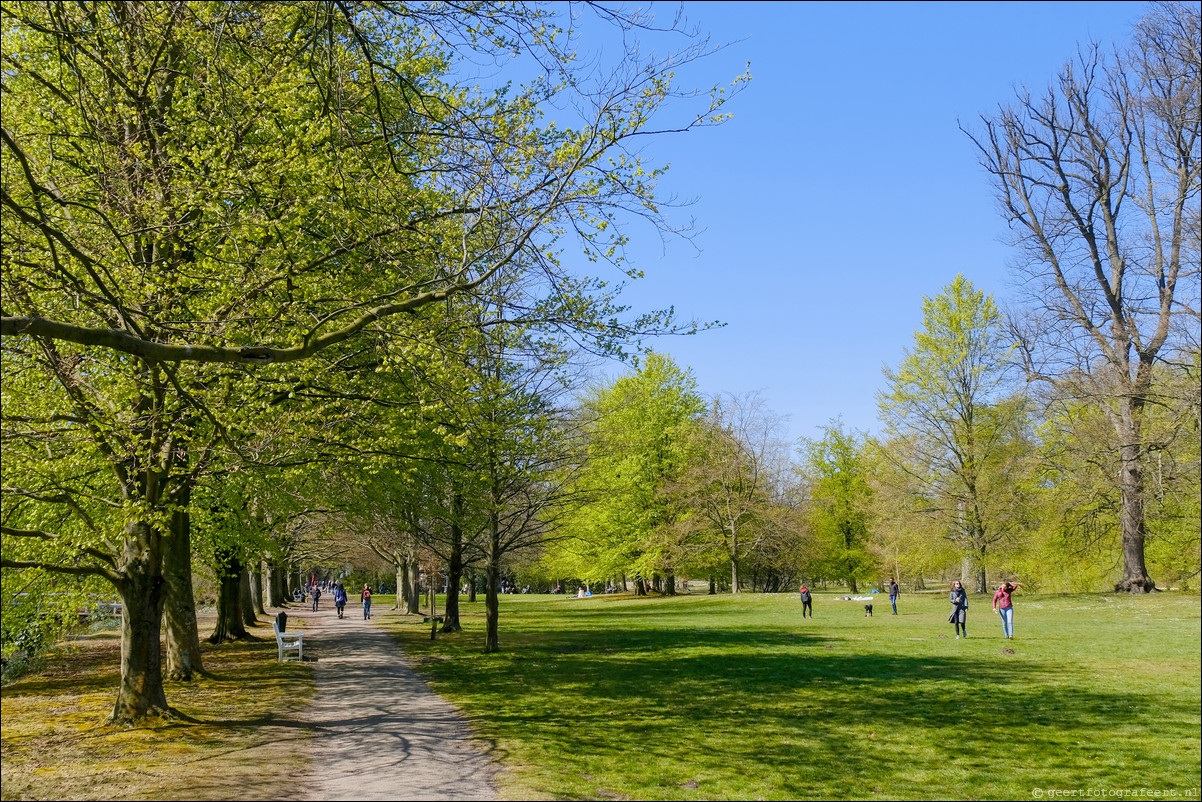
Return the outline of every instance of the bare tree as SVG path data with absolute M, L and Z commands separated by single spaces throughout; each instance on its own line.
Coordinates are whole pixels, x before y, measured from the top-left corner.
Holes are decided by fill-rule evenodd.
M 787 462 L 787 449 L 782 435 L 783 419 L 766 407 L 761 398 L 752 394 L 743 396 L 726 395 L 714 399 L 709 415 L 702 425 L 694 429 L 695 441 L 691 446 L 693 459 L 681 478 L 667 489 L 680 510 L 670 531 L 680 539 L 673 545 L 686 562 L 690 552 L 698 546 L 707 551 L 720 546 L 731 572 L 731 593 L 739 593 L 741 588 L 740 563 L 774 533 L 775 505 Z
M 998 191 L 1001 208 L 1023 252 L 1022 267 L 1035 304 L 1031 315 L 1014 323 L 1030 377 L 1054 383 L 1065 373 L 1088 376 L 1080 392 L 1110 420 L 1115 436 L 1110 446 L 1117 455 L 1124 572 L 1115 590 L 1144 593 L 1156 587 L 1145 566 L 1145 464 L 1152 446 L 1143 428 L 1147 406 L 1161 403 L 1154 364 L 1176 358 L 1198 343 L 1200 142 L 1199 11 L 1195 5 L 1162 3 L 1138 24 L 1131 48 L 1108 57 L 1097 44 L 1083 49 L 1042 94 L 1019 91 L 1016 104 L 982 117 L 984 131 L 969 132 Z

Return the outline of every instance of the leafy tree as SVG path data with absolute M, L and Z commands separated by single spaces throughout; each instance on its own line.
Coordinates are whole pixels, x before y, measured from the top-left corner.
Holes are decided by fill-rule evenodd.
M 858 583 L 870 578 L 877 570 L 877 561 L 868 547 L 869 537 L 868 521 L 871 492 L 864 450 L 864 437 L 843 431 L 841 422 L 833 422 L 825 428 L 823 439 L 806 443 L 804 447 L 809 523 L 822 555 L 816 569 L 822 576 L 835 577 L 846 580 L 852 593 L 858 592 Z
M 1156 364 L 1197 347 L 1198 333 L 1200 236 L 1198 202 L 1202 181 L 1202 60 L 1199 56 L 1200 13 L 1196 3 L 1158 3 L 1138 24 L 1131 47 L 1108 58 L 1096 44 L 1083 49 L 1078 59 L 1065 65 L 1044 93 L 1019 92 L 1015 105 L 983 118 L 984 130 L 972 136 L 999 196 L 1002 211 L 1022 252 L 1033 311 L 1016 325 L 1030 377 L 1052 383 L 1071 378 L 1062 388 L 1095 405 L 1111 423 L 1111 447 L 1119 455 L 1123 573 L 1115 590 L 1145 592 L 1155 588 L 1146 566 L 1148 475 L 1151 447 L 1146 430 L 1148 408 L 1161 402 Z
M 986 559 L 994 548 L 1021 530 L 1023 518 L 1013 509 L 1019 484 L 1015 480 L 1030 445 L 1026 428 L 1026 403 L 1022 397 L 1003 399 L 1010 350 L 995 302 L 960 274 L 936 297 L 923 299 L 923 328 L 915 333 L 915 347 L 907 351 L 897 371 L 884 371 L 890 389 L 878 396 L 888 438 L 884 453 L 902 470 L 925 503 L 924 513 L 936 519 L 946 536 L 960 547 L 975 574 L 976 593 L 987 589 Z
M 686 466 L 691 431 L 705 409 L 691 372 L 682 370 L 667 356 L 653 353 L 646 356 L 637 373 L 620 377 L 611 386 L 598 390 L 581 405 L 583 453 L 573 488 L 582 504 L 565 524 L 573 538 L 556 546 L 547 557 L 553 573 L 599 582 L 626 573 L 647 578 L 670 567 L 663 562 L 664 549 L 655 536 L 660 527 L 672 524 L 672 505 L 662 491 L 678 478 Z

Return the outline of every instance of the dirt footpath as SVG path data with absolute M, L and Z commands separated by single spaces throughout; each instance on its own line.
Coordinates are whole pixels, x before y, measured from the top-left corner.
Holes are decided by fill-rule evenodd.
M 310 772 L 297 783 L 298 798 L 318 800 L 342 799 L 485 800 L 496 799 L 495 778 L 497 767 L 478 742 L 473 741 L 467 723 L 454 707 L 431 691 L 425 682 L 413 672 L 396 641 L 363 617 L 360 606 L 348 604 L 344 620 L 337 619 L 330 595 L 323 595 L 319 613 L 291 608 L 289 616 L 304 620 L 306 659 L 315 658 L 316 693 L 304 719 L 314 725 L 317 736 L 305 745 L 314 750 Z M 398 615 L 392 611 L 376 610 L 373 617 Z

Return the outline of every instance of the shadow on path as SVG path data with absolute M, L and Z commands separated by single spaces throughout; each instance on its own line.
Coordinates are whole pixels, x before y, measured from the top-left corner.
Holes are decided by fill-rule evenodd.
M 456 709 L 434 693 L 411 669 L 396 640 L 363 618 L 361 609 L 349 604 L 344 619 L 339 620 L 333 610 L 289 612 L 304 623 L 306 658 L 315 658 L 316 693 L 305 716 L 317 734 L 308 744 L 314 751 L 310 773 L 298 784 L 304 799 L 494 799 L 496 766 L 478 742 L 472 740 L 469 726 Z

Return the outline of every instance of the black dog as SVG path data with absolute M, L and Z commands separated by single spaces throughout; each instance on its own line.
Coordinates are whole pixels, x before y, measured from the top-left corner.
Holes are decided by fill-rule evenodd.
M 866 612 L 866 617 L 872 617 L 873 613 L 873 604 L 864 604 L 864 608 Z

